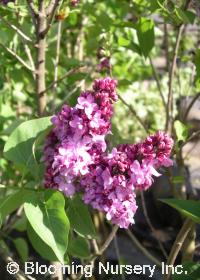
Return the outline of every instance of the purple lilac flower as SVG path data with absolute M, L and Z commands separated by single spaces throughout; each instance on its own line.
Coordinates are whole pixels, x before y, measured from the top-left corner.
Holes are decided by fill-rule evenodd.
M 73 6 L 77 6 L 80 1 L 81 0 L 71 0 L 71 5 Z
M 156 168 L 163 166 L 167 166 L 172 165 L 172 161 L 169 158 L 172 148 L 173 142 L 169 136 L 162 132 L 157 132 L 156 134 L 148 137 L 144 142 L 137 144 L 131 144 L 121 145 L 116 148 L 114 148 L 111 154 L 105 155 L 94 165 L 90 166 L 90 173 L 83 177 L 80 183 L 83 188 L 84 195 L 83 196 L 84 202 L 89 204 L 96 209 L 105 212 L 107 219 L 112 221 L 112 223 L 117 224 L 122 228 L 126 228 L 134 222 L 134 215 L 137 209 L 135 198 L 135 189 L 138 188 L 145 190 L 151 186 L 153 182 L 153 176 L 156 177 L 162 175 L 157 172 Z
M 85 203 L 90 205 L 94 208 L 105 213 L 108 220 L 122 228 L 127 228 L 130 224 L 134 223 L 134 216 L 137 209 L 135 190 L 138 188 L 142 190 L 148 189 L 153 184 L 153 178 L 162 175 L 156 170 L 162 166 L 167 167 L 173 164 L 170 155 L 173 145 L 173 141 L 166 133 L 159 131 L 153 135 L 148 136 L 143 142 L 136 144 L 122 144 L 113 149 L 111 153 L 106 152 L 106 145 L 105 138 L 111 131 L 111 118 L 113 114 L 113 102 L 117 101 L 116 86 L 118 82 L 108 77 L 107 78 L 94 81 L 93 90 L 82 92 L 74 108 L 64 105 L 59 113 L 51 119 L 54 127 L 48 136 L 45 143 L 43 160 L 45 161 L 46 167 L 44 182 L 45 187 L 58 189 L 69 197 L 73 196 L 75 192 L 81 192 Z
M 138 188 L 142 188 L 140 189 L 145 190 L 147 189 L 152 185 L 153 181 L 153 176 L 157 177 L 161 175 L 155 169 L 151 161 L 148 162 L 148 161 L 143 160 L 141 164 L 140 162 L 136 160 L 130 165 L 131 175 L 131 180 L 135 187 Z
M 108 72 L 111 68 L 110 57 L 106 57 L 101 59 L 99 64 L 97 66 L 97 71 L 100 72 L 104 70 L 108 70 Z
M 106 55 L 106 50 L 102 47 L 100 47 L 97 52 L 97 55 L 96 55 L 99 62 L 99 64 L 97 66 L 97 71 L 100 72 L 104 70 L 107 70 L 109 73 L 111 69 L 110 56 L 109 57 L 107 53 Z
M 116 81 L 109 78 L 101 80 L 96 80 L 94 83 L 93 90 L 82 92 L 77 101 L 77 104 L 74 108 L 64 105 L 59 113 L 51 119 L 54 126 L 54 128 L 47 138 L 44 150 L 44 160 L 46 164 L 46 170 L 44 182 L 44 186 L 58 189 L 64 192 L 68 196 L 72 196 L 76 190 L 76 182 L 81 177 L 85 175 L 90 171 L 89 166 L 94 163 L 101 154 L 105 152 L 106 148 L 105 136 L 110 133 L 111 123 L 111 119 L 113 112 L 113 102 L 117 99 L 115 90 L 116 86 Z
M 122 144 L 117 147 L 118 150 L 127 154 L 130 163 L 131 175 L 134 186 L 143 190 L 147 189 L 152 185 L 153 181 L 153 176 L 157 177 L 161 175 L 155 170 L 161 167 L 170 167 L 173 163 L 170 157 L 173 145 L 173 141 L 165 132 L 158 131 L 156 134 L 148 136 L 143 142 L 136 144 Z
M 125 153 L 119 152 L 114 148 L 111 154 L 102 156 L 97 163 L 90 167 L 90 172 L 85 176 L 81 179 L 80 184 L 83 190 L 83 199 L 85 203 L 90 204 L 94 208 L 98 210 L 106 213 L 106 218 L 112 221 L 112 223 L 117 224 L 122 228 L 126 228 L 132 223 L 134 223 L 134 215 L 137 209 L 135 198 L 134 186 L 131 180 L 130 172 L 130 167 L 127 161 L 127 156 Z

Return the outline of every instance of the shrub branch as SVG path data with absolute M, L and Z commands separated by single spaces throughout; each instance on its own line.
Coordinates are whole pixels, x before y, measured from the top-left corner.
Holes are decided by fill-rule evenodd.
M 181 249 L 184 242 L 187 237 L 188 234 L 191 230 L 193 226 L 194 222 L 187 218 L 184 223 L 178 235 L 177 236 L 170 253 L 167 261 L 167 265 L 174 265 L 176 259 Z M 170 279 L 171 273 L 172 271 L 170 267 L 168 274 L 164 275 L 163 280 L 167 280 Z

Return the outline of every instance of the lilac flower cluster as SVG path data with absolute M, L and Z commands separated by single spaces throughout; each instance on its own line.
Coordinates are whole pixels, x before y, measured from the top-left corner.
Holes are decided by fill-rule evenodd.
M 142 190 L 148 189 L 153 184 L 153 176 L 160 176 L 160 174 L 155 170 L 163 166 L 168 166 L 172 165 L 172 161 L 169 157 L 172 149 L 173 143 L 172 139 L 166 134 L 160 131 L 153 135 L 146 138 L 142 143 L 134 144 L 123 144 L 113 149 L 111 153 L 106 152 L 107 145 L 104 138 L 111 132 L 111 118 L 113 114 L 113 103 L 117 101 L 116 86 L 117 82 L 109 77 L 101 80 L 95 80 L 93 90 L 82 92 L 75 107 L 63 106 L 62 110 L 55 116 L 51 119 L 54 126 L 47 138 L 44 149 L 44 159 L 46 166 L 44 182 L 45 187 L 58 189 L 69 197 L 73 196 L 75 192 L 82 192 L 84 202 L 91 205 L 94 208 L 105 213 L 107 218 L 122 228 L 127 228 L 130 224 L 134 223 L 134 215 L 137 209 L 135 190 L 138 188 Z
M 83 177 L 81 181 L 81 186 L 83 186 L 84 193 L 83 198 L 85 203 L 91 204 L 93 208 L 97 209 L 106 213 L 107 219 L 123 228 L 127 228 L 129 224 L 134 222 L 133 218 L 137 208 L 135 198 L 135 189 L 147 190 L 152 185 L 153 181 L 153 176 L 157 177 L 161 175 L 157 172 L 155 168 L 172 165 L 172 160 L 169 158 L 173 143 L 172 139 L 166 134 L 162 132 L 157 132 L 156 134 L 148 137 L 144 142 L 137 144 L 133 144 L 119 145 L 116 149 L 115 147 L 109 155 L 102 155 L 101 159 L 94 165 L 90 166 L 90 172 Z
M 117 100 L 117 96 L 115 91 L 116 85 L 116 81 L 109 78 L 102 80 L 95 80 L 92 91 L 83 91 L 78 99 L 77 104 L 74 108 L 65 105 L 59 113 L 51 119 L 54 125 L 53 129 L 47 138 L 44 150 L 44 159 L 46 163 L 45 185 L 46 187 L 57 188 L 62 191 L 68 196 L 72 196 L 77 189 L 76 184 L 77 180 L 89 172 L 89 166 L 95 162 L 106 149 L 105 136 L 110 133 L 111 125 L 110 120 L 113 113 L 113 102 Z
M 71 5 L 73 6 L 77 6 L 80 0 L 71 0 Z
M 100 47 L 98 50 L 97 54 L 97 58 L 99 61 L 100 62 L 97 66 L 97 71 L 100 72 L 105 70 L 109 72 L 111 69 L 110 56 L 107 56 L 104 48 Z
M 135 213 L 137 209 L 135 198 L 135 194 L 134 187 L 131 180 L 130 173 L 130 166 L 128 162 L 128 158 L 126 154 L 122 152 L 119 152 L 115 147 L 110 154 L 106 155 L 107 154 L 102 155 L 98 162 L 90 167 L 90 172 L 83 177 L 80 182 L 83 189 L 83 199 L 85 203 L 92 205 L 92 207 L 98 210 L 102 211 L 106 213 L 106 218 L 116 224 L 123 228 L 127 228 L 129 224 L 134 222 L 133 218 Z
M 131 174 L 131 178 L 134 186 L 143 190 L 148 189 L 152 185 L 153 181 L 152 175 L 157 177 L 161 175 L 155 170 L 161 167 L 170 167 L 173 163 L 170 157 L 169 159 L 173 144 L 173 140 L 164 132 L 159 131 L 155 134 L 147 137 L 144 142 L 136 144 L 125 144 L 119 145 L 118 150 L 121 152 L 125 153 L 128 157 L 130 165 Z

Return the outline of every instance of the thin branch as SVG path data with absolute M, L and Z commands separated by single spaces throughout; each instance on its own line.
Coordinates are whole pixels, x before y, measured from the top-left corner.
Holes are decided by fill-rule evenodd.
M 116 253 L 117 259 L 118 259 L 118 263 L 119 265 L 121 261 L 121 257 L 119 248 L 118 244 L 117 235 L 115 235 L 114 240 L 114 245 Z M 125 277 L 125 276 L 123 273 L 119 276 L 121 276 L 121 280 L 126 280 Z
M 59 21 L 58 24 L 57 40 L 56 51 L 55 69 L 54 78 L 54 89 L 56 89 L 58 76 L 58 68 L 60 53 L 61 36 L 62 22 L 63 21 Z
M 194 257 L 195 251 L 196 232 L 196 227 L 194 222 L 190 232 L 188 234 L 183 244 L 182 249 L 182 255 L 181 262 L 183 263 L 188 262 L 192 262 Z
M 172 63 L 170 68 L 169 66 L 169 89 L 168 93 L 167 110 L 166 122 L 165 127 L 165 131 L 166 131 L 170 132 L 172 129 L 173 128 L 169 126 L 172 126 L 173 120 L 173 82 L 175 74 L 176 65 L 177 55 L 178 57 L 178 52 L 182 35 L 185 26 L 186 25 L 182 24 L 178 27 L 177 37 L 176 35 L 176 41 L 174 49 Z M 184 10 L 185 12 L 188 8 L 191 1 L 192 0 L 187 0 L 184 6 Z
M 16 26 L 5 19 L 0 14 L 0 19 L 8 26 L 15 31 L 16 31 L 16 32 L 21 38 L 24 43 L 24 48 L 28 58 L 30 62 L 31 67 L 33 70 L 33 71 L 35 70 L 35 66 L 33 60 L 32 55 L 28 46 L 27 43 L 33 43 L 32 39 L 26 35 L 23 31 Z M 34 77 L 34 72 L 33 75 Z
M 184 162 L 189 156 L 191 152 L 195 149 L 198 144 L 198 141 L 194 142 L 192 146 L 187 152 L 184 156 L 183 158 Z
M 55 8 L 55 6 L 57 6 L 59 1 L 57 0 L 51 0 L 46 10 L 46 14 L 48 17 L 51 13 L 52 15 L 52 13 Z
M 46 10 L 46 13 L 48 20 L 47 26 L 45 30 L 44 31 L 44 35 L 47 34 L 50 28 L 55 15 L 57 9 L 61 0 L 51 0 L 50 4 L 49 5 Z
M 6 253 L 6 250 L 0 247 L 0 255 L 3 260 L 7 263 L 16 263 L 11 256 Z M 28 279 L 32 280 L 36 280 L 36 279 L 28 275 L 25 275 L 25 274 L 20 268 L 16 275 L 14 277 L 18 280 L 24 280 Z
M 194 139 L 199 136 L 200 136 L 200 130 L 199 130 L 195 132 L 186 140 L 187 141 L 183 143 L 180 148 L 182 149 L 186 144 Z
M 61 267 L 60 262 L 57 261 L 53 261 L 52 263 L 51 261 L 51 265 L 55 266 L 57 268 L 55 273 L 51 275 L 50 279 L 53 280 L 63 280 L 64 276 L 63 278 L 63 272 Z
M 88 76 L 91 76 L 89 75 L 93 72 L 94 68 L 93 66 L 91 69 L 85 76 L 76 86 L 76 87 L 73 88 L 62 101 L 56 108 L 57 109 L 61 107 L 79 88 L 81 88 Z M 73 72 L 73 69 L 72 70 Z
M 17 27 L 12 24 L 11 24 L 3 18 L 2 19 L 6 24 L 18 32 L 16 34 L 15 36 L 19 35 L 19 36 L 22 40 L 24 47 L 24 49 L 28 59 L 29 59 L 30 65 L 34 72 L 32 72 L 33 77 L 35 80 L 35 65 L 33 59 L 32 54 L 28 45 L 28 43 L 32 43 L 33 46 L 33 42 L 31 38 L 30 38 L 26 35 Z M 18 14 L 17 16 L 17 21 L 19 21 Z
M 33 73 L 33 77 L 35 80 L 35 64 L 31 53 L 30 49 L 27 44 L 24 44 L 24 48 L 30 63 L 31 67 L 32 68 L 34 72 Z
M 35 27 L 36 29 L 37 27 L 37 23 L 38 13 L 35 9 L 34 5 L 33 0 L 27 0 L 28 9 L 29 9 L 32 19 L 33 23 Z
M 169 61 L 170 61 L 169 58 L 169 47 L 168 32 L 168 27 L 166 21 L 164 23 L 164 43 L 165 49 L 166 63 L 166 67 L 169 73 L 170 68 Z
M 119 228 L 117 225 L 115 225 L 112 230 L 110 234 L 102 246 L 99 251 L 99 255 L 98 253 L 99 256 L 103 254 L 104 252 L 109 246 L 116 234 Z M 95 258 L 92 259 L 94 260 L 97 258 L 93 259 Z
M 183 117 L 183 121 L 185 121 L 187 119 L 188 115 L 194 104 L 198 99 L 200 96 L 200 92 L 198 93 L 197 93 L 191 101 L 189 105 L 188 104 L 188 108 L 187 108 L 185 113 Z
M 91 242 L 93 246 L 95 254 L 99 254 L 99 250 L 97 242 L 95 239 L 92 239 Z
M 122 102 L 130 111 L 134 116 L 143 128 L 148 135 L 148 130 L 145 125 L 143 121 L 137 114 L 134 108 L 129 104 L 119 95 L 118 97 Z
M 148 215 L 148 214 L 147 210 L 144 196 L 142 191 L 140 192 L 141 196 L 141 199 L 143 210 L 144 215 L 147 222 L 147 223 L 156 239 L 161 250 L 166 259 L 167 259 L 168 256 L 162 244 L 157 235 L 157 234 L 156 230 L 152 224 Z
M 91 257 L 88 262 L 89 263 L 93 265 L 93 270 L 94 268 L 94 263 L 98 256 L 101 256 L 108 247 L 113 240 L 116 234 L 119 227 L 116 225 L 115 225 L 112 230 L 108 237 L 102 246 L 99 250 L 98 254 L 96 254 L 92 256 Z M 78 280 L 82 279 L 83 275 L 84 274 L 79 273 L 77 276 L 76 280 Z
M 165 129 L 167 131 L 169 131 L 169 127 L 171 130 L 170 124 L 172 120 L 173 116 L 173 82 L 175 74 L 176 65 L 177 57 L 181 39 L 182 33 L 183 33 L 184 25 L 180 25 L 177 32 L 176 41 L 174 49 L 172 63 L 170 68 L 169 77 L 169 87 L 167 105 L 167 115 Z
M 38 16 L 38 13 L 35 9 L 33 0 L 27 0 L 27 3 L 30 8 L 32 12 L 35 16 Z
M 159 267 L 161 267 L 161 262 L 155 257 L 150 253 L 149 252 L 138 240 L 133 233 L 129 230 L 126 231 L 127 234 L 130 238 L 134 244 L 145 256 Z
M 26 68 L 31 71 L 34 71 L 34 69 L 28 65 L 25 61 L 12 50 L 1 43 L 0 42 L 0 46 L 1 46 L 9 53 L 15 58 Z
M 186 219 L 178 235 L 177 236 L 175 241 L 173 245 L 169 256 L 167 261 L 167 265 L 171 265 L 173 266 L 178 255 L 186 238 L 188 234 L 191 230 L 193 226 L 194 222 L 189 219 Z M 170 279 L 172 269 L 170 267 L 170 269 L 167 274 L 163 276 L 163 280 L 167 280 Z
M 21 30 L 16 26 L 5 19 L 0 14 L 0 19 L 8 26 L 12 29 L 17 32 L 17 34 L 23 38 L 27 43 L 33 43 L 32 39 L 29 37 Z
M 10 221 L 6 223 L 4 227 L 4 231 L 8 231 L 9 230 L 13 228 L 11 227 L 15 224 L 16 220 L 17 220 L 21 217 L 23 210 L 23 206 L 20 206 L 17 211 L 15 215 L 11 216 L 12 217 L 8 220 Z
M 61 37 L 62 21 L 59 21 L 58 24 L 57 36 L 56 53 L 55 63 L 54 78 L 54 83 L 53 87 L 54 93 L 54 100 L 56 99 L 56 91 L 58 76 L 58 69 L 60 54 Z M 53 107 L 52 109 L 54 112 L 55 108 L 55 102 L 54 102 L 52 107 Z
M 62 76 L 56 80 L 55 80 L 46 87 L 45 91 L 40 94 L 42 94 L 46 93 L 48 91 L 52 88 L 53 88 L 55 84 L 57 85 L 58 83 L 62 81 L 67 77 L 74 73 L 83 66 L 78 66 L 78 67 L 71 69 Z
M 62 103 L 63 105 L 63 102 L 67 101 L 79 88 L 81 89 L 85 82 L 86 78 L 85 78 L 79 82 L 76 86 L 77 87 L 73 87 L 75 88 L 69 92 L 66 97 L 66 99 L 65 97 Z
M 46 15 L 45 0 L 40 0 L 38 3 L 38 10 L 39 8 L 38 17 L 38 23 L 36 27 L 37 44 L 37 48 L 36 69 L 36 91 L 38 106 L 38 115 L 40 116 L 44 115 L 44 114 L 46 107 L 46 94 L 40 94 L 46 90 L 46 48 L 47 46 L 46 41 L 46 37 L 44 34 L 45 28 L 46 30 L 47 22 Z
M 167 105 L 162 91 L 161 86 L 158 75 L 152 60 L 150 56 L 149 55 L 149 59 L 152 69 L 153 73 L 157 86 L 160 96 L 162 100 L 162 102 L 166 112 L 167 114 Z

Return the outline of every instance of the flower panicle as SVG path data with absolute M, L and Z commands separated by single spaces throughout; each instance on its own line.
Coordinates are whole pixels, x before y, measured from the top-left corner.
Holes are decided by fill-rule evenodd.
M 46 170 L 44 178 L 44 184 L 46 188 L 53 188 L 62 191 L 66 196 L 71 197 L 77 192 L 81 192 L 84 202 L 90 205 L 94 208 L 105 213 L 107 219 L 123 228 L 128 228 L 129 225 L 134 223 L 134 216 L 137 209 L 135 189 L 147 190 L 153 183 L 153 178 L 161 175 L 157 170 L 161 167 L 167 167 L 172 165 L 173 163 L 170 157 L 173 145 L 173 141 L 166 133 L 159 131 L 154 134 L 149 136 L 142 142 L 135 144 L 121 144 L 108 153 L 105 138 L 111 131 L 111 119 L 113 115 L 113 103 L 117 101 L 117 92 L 116 94 L 117 81 L 108 77 L 107 78 L 95 80 L 93 86 L 93 90 L 81 92 L 75 107 L 71 107 L 64 105 L 59 113 L 52 118 L 52 122 L 54 126 L 47 138 L 44 148 L 43 160 L 46 166 Z

